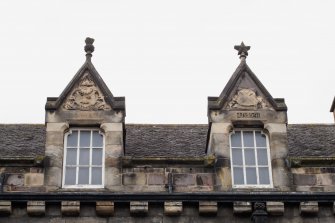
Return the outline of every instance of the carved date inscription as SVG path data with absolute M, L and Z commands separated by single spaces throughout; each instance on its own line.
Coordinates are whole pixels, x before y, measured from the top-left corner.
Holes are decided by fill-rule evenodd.
M 256 112 L 237 112 L 237 118 L 248 118 L 253 119 L 251 118 L 259 119 L 260 117 L 260 113 Z

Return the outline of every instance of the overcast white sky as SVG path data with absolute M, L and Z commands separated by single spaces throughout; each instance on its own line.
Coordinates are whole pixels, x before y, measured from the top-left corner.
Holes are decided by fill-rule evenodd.
M 127 113 L 126 123 L 207 123 L 207 96 L 218 96 L 240 62 L 233 46 L 243 41 L 252 47 L 246 62 L 274 97 L 285 98 L 288 108 L 289 123 L 335 123 L 329 110 L 335 93 L 335 0 L 312 1 L 300 0 L 260 1 L 256 0 L 214 1 L 180 0 L 160 1 L 156 0 L 112 1 L 89 1 L 85 0 L 67 1 L 7 1 L 1 0 L 0 5 L 0 46 L 1 85 L 0 90 L 1 100 L 0 123 L 44 123 L 44 107 L 47 97 L 59 96 L 62 91 L 84 62 L 84 41 L 87 36 L 95 38 L 95 50 L 92 60 L 96 68 L 115 96 L 125 96 Z

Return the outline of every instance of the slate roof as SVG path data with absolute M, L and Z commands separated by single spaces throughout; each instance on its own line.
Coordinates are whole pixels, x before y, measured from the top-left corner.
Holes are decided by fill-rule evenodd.
M 142 157 L 149 156 L 167 156 L 171 157 L 204 156 L 205 153 L 208 125 L 126 125 L 126 155 Z
M 335 156 L 335 125 L 315 124 L 289 124 L 288 127 L 288 138 L 289 156 Z
M 39 155 L 44 155 L 45 145 L 45 124 L 0 124 L 0 158 L 6 157 L 21 156 L 30 156 L 35 157 Z
M 205 155 L 205 149 L 208 129 L 207 125 L 152 125 L 126 124 L 126 155 L 137 157 L 157 157 L 161 156 L 170 157 L 197 157 Z M 288 143 L 290 156 L 335 156 L 335 125 L 317 124 L 290 124 L 288 127 Z M 45 137 L 45 125 L 41 124 L 10 124 L 8 125 L 0 125 L 0 157 L 25 156 L 31 156 L 44 155 Z

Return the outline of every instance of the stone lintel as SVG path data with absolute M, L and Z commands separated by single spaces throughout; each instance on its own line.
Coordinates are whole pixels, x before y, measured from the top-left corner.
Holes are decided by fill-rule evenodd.
M 97 201 L 96 204 L 96 212 L 98 216 L 113 216 L 114 214 L 114 202 L 108 201 Z
M 167 201 L 169 202 L 164 202 L 164 214 L 168 216 L 172 216 L 179 215 L 182 213 L 183 209 L 183 205 L 181 201 Z
M 217 203 L 218 202 L 212 201 L 200 201 L 199 204 L 199 214 L 202 215 L 217 215 L 218 208 Z
M 28 201 L 27 204 L 27 211 L 28 215 L 33 216 L 44 216 L 45 214 L 45 201 Z
M 239 215 L 250 214 L 252 211 L 252 206 L 250 202 L 237 201 L 239 202 L 234 202 L 233 205 L 233 210 L 234 214 Z
M 300 202 L 300 205 L 299 210 L 301 215 L 315 215 L 317 214 L 319 210 L 318 203 L 317 201 L 311 201 L 307 202 Z
M 62 215 L 67 216 L 79 216 L 80 212 L 80 202 L 78 201 L 62 201 L 61 204 L 61 211 Z
M 130 213 L 133 215 L 146 215 L 148 212 L 148 202 L 142 201 L 131 201 L 130 204 Z
M 11 201 L 0 201 L 0 216 L 7 216 L 11 214 L 12 212 L 12 208 Z
M 271 215 L 277 215 L 277 216 L 285 214 L 284 213 L 284 203 L 282 202 L 274 202 L 270 201 L 272 202 L 266 202 L 266 208 L 267 212 Z

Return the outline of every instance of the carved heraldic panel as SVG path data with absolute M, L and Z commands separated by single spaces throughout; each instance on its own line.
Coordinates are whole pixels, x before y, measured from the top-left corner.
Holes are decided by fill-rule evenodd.
M 77 85 L 73 89 L 66 100 L 65 101 L 62 107 L 66 110 L 80 110 L 84 111 L 105 110 L 111 110 L 111 108 L 106 102 L 104 98 L 104 96 L 98 87 L 97 87 L 89 73 L 86 73 L 81 79 Z
M 235 109 L 233 108 L 242 109 L 250 109 L 254 110 L 259 109 L 266 109 L 273 110 L 264 99 L 262 96 L 257 95 L 255 90 L 249 89 L 239 89 L 237 92 L 228 103 L 227 105 L 227 109 Z

